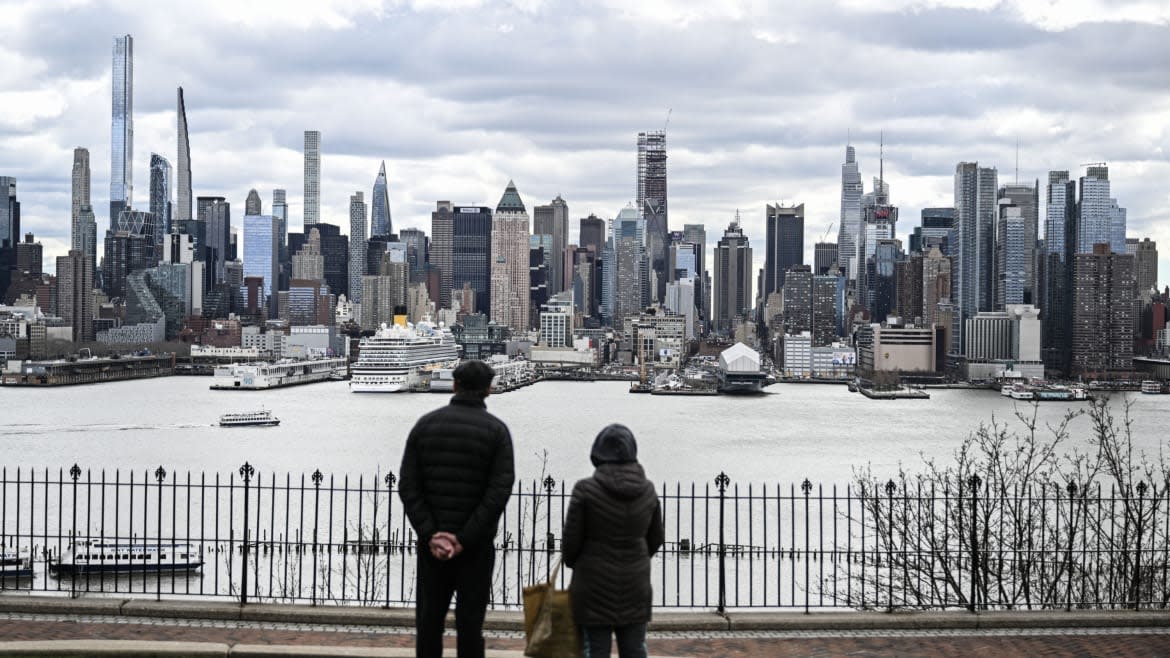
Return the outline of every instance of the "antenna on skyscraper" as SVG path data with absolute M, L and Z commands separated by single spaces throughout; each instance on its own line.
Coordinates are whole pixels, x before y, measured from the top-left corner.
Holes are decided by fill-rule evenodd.
M 1015 170 L 1015 182 L 1018 186 L 1019 154 L 1019 140 L 1017 136 L 1016 143 L 1016 147 Z
M 879 132 L 879 181 L 878 190 L 876 190 L 875 200 L 880 199 L 884 192 L 884 130 Z

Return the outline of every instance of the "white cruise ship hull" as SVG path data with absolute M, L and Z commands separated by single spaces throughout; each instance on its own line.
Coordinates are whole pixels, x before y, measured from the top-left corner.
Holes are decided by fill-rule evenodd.
M 387 383 L 359 382 L 350 381 L 350 388 L 351 392 L 360 393 L 391 393 L 402 392 L 408 389 L 404 382 Z

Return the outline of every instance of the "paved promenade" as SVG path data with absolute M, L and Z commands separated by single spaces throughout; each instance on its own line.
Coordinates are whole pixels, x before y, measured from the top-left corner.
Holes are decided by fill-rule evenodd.
M 702 612 L 657 614 L 648 640 L 651 655 L 663 657 L 858 656 L 982 656 L 1029 658 L 1067 656 L 1170 657 L 1170 614 L 1163 612 L 1004 612 L 973 614 L 962 612 L 930 613 L 733 613 L 723 616 Z M 191 656 L 255 658 L 273 656 L 387 658 L 413 655 L 412 611 L 293 606 L 213 604 L 106 599 L 70 599 L 0 596 L 0 656 Z M 524 644 L 519 613 L 491 612 L 487 623 L 489 655 L 498 658 L 520 658 Z M 451 636 L 448 655 L 455 655 Z

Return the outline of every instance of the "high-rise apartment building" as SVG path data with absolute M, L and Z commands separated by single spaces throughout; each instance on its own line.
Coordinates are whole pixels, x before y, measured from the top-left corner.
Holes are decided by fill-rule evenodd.
M 1093 253 L 1076 254 L 1073 258 L 1074 306 L 1076 311 L 1073 315 L 1071 361 L 1073 373 L 1092 379 L 1108 378 L 1114 374 L 1129 373 L 1133 368 L 1135 323 L 1134 310 L 1134 255 L 1113 253 L 1108 242 L 1094 245 Z
M 85 254 L 78 250 L 70 250 L 67 256 L 58 257 L 56 269 L 57 301 L 58 315 L 72 326 L 72 338 L 74 342 L 90 341 L 94 339 L 93 314 L 93 277 L 94 267 Z
M 1035 250 L 1027 246 L 1027 220 L 1023 216 L 1021 207 L 1010 204 L 1007 199 L 1000 199 L 995 246 L 996 255 L 995 280 L 995 311 L 1004 311 L 1007 305 L 1024 305 L 1027 292 L 1027 280 L 1028 254 Z
M 578 243 L 580 248 L 590 249 L 599 259 L 605 246 L 606 239 L 605 235 L 606 221 L 591 214 L 589 217 L 580 219 L 579 238 Z
M 20 238 L 20 204 L 17 198 L 17 181 L 15 177 L 0 176 L 0 248 L 4 248 L 14 250 Z
M 303 147 L 304 169 L 303 223 L 306 228 L 320 222 L 320 139 L 321 135 L 319 131 L 304 131 L 304 143 Z
M 350 205 L 349 248 L 350 252 L 348 272 L 350 300 L 357 304 L 361 304 L 361 277 L 365 275 L 366 254 L 368 239 L 366 232 L 366 205 L 361 191 L 356 191 L 350 198 Z
M 320 239 L 320 248 L 324 270 L 324 279 L 328 285 L 330 293 L 338 297 L 343 294 L 349 297 L 349 240 L 348 235 L 341 233 L 341 227 L 327 222 L 319 222 L 303 232 L 290 234 L 288 247 L 290 254 L 297 254 L 309 241 L 312 229 L 317 229 Z
M 1018 207 L 1023 222 L 1024 234 L 1023 238 L 1024 260 L 1024 304 L 1036 304 L 1039 298 L 1037 287 L 1037 252 L 1036 248 L 1039 237 L 1039 185 L 1038 180 L 1031 184 L 1012 183 L 1001 186 L 998 193 L 1001 207 L 1006 200 L 1007 205 Z
M 666 278 L 665 271 L 669 228 L 668 221 L 667 167 L 666 136 L 665 131 L 639 132 L 637 140 L 637 193 L 636 202 L 637 210 L 646 222 L 646 231 L 645 245 L 650 268 L 649 281 L 653 287 L 651 292 L 656 302 L 664 298 Z
M 177 94 L 177 207 L 174 212 L 174 220 L 184 221 L 192 219 L 192 200 L 193 202 L 191 175 L 190 147 L 183 88 L 178 86 Z
M 292 279 L 319 281 L 325 281 L 325 261 L 322 248 L 321 232 L 319 228 L 313 227 L 308 230 L 306 240 L 297 252 L 292 257 Z
M 201 196 L 197 198 L 197 219 L 204 224 L 205 234 L 203 245 L 207 271 L 205 275 L 208 290 L 225 281 L 225 264 L 228 260 L 231 235 L 230 203 L 223 197 Z
M 858 266 L 857 260 L 858 246 L 857 242 L 860 234 L 861 224 L 861 201 L 863 193 L 863 184 L 855 154 L 855 148 L 847 145 L 845 162 L 842 166 L 841 201 L 838 240 L 838 251 L 841 267 L 845 269 L 847 277 L 851 280 L 856 279 Z
M 491 319 L 501 325 L 508 326 L 515 332 L 523 332 L 529 328 L 529 262 L 530 258 L 529 216 L 513 182 L 509 181 L 492 218 L 491 241 Z
M 1043 262 L 1043 280 L 1041 305 L 1043 358 L 1046 368 L 1056 373 L 1067 374 L 1070 365 L 1071 331 L 1073 316 L 1073 299 L 1072 258 L 1076 251 L 1076 182 L 1069 180 L 1069 171 L 1049 171 L 1048 177 Z
M 763 298 L 784 287 L 786 273 L 792 266 L 803 264 L 804 236 L 804 203 L 794 206 L 766 205 L 766 235 L 764 273 L 764 289 L 761 294 Z
M 752 305 L 751 284 L 753 275 L 752 260 L 752 251 L 747 236 L 744 234 L 737 218 L 730 223 L 714 250 L 714 297 L 711 318 L 715 331 L 726 335 L 734 330 L 737 318 L 747 318 Z
M 920 213 L 920 226 L 916 227 L 909 239 L 910 253 L 928 253 L 932 247 L 938 247 L 941 253 L 945 256 L 951 253 L 952 247 L 951 243 L 954 232 L 954 221 L 955 215 L 954 208 L 944 207 L 923 208 Z
M 74 154 L 71 181 L 71 250 L 84 251 L 83 244 L 85 232 L 81 222 L 81 215 L 83 206 L 89 206 L 92 215 L 91 192 L 91 178 L 90 155 L 88 149 L 82 147 L 74 148 Z
M 1076 207 L 1076 254 L 1092 254 L 1096 244 L 1112 244 L 1112 220 L 1109 173 L 1106 165 L 1087 166 L 1086 175 L 1079 179 L 1080 194 Z M 1125 253 L 1123 248 L 1118 253 Z
M 386 171 L 385 166 L 385 161 L 382 162 L 374 184 L 370 204 L 370 236 L 387 237 L 393 235 L 393 229 Z
M 895 263 L 896 289 L 897 300 L 894 311 L 907 323 L 920 324 L 924 314 L 923 303 L 923 264 L 924 258 L 921 253 L 910 253 Z
M 835 268 L 839 268 L 838 249 L 838 244 L 834 242 L 818 242 L 814 244 L 814 264 L 813 269 L 815 275 L 824 275 L 837 272 Z
M 997 210 L 997 172 L 995 168 L 980 167 L 977 162 L 961 162 L 956 167 L 954 181 L 955 221 L 957 240 L 957 259 L 953 259 L 952 279 L 957 309 L 952 330 L 951 354 L 964 354 L 964 334 L 966 321 L 979 312 L 992 311 L 994 304 L 994 251 Z
M 1126 208 L 1120 207 L 1116 199 L 1111 198 L 1109 207 L 1110 229 L 1110 242 L 1112 250 L 1116 253 L 1126 253 L 1127 213 Z
M 941 322 L 939 318 L 939 302 L 945 302 L 949 304 L 951 297 L 951 259 L 945 256 L 938 247 L 934 246 L 927 252 L 922 260 L 922 312 L 923 326 L 929 326 Z
M 427 266 L 429 262 L 430 244 L 429 238 L 423 230 L 416 228 L 405 228 L 398 232 L 399 241 L 405 245 L 411 283 L 418 283 L 425 282 Z
M 567 286 L 565 280 L 565 256 L 568 243 L 568 209 L 567 204 L 559 194 L 550 204 L 534 206 L 533 215 L 533 235 L 551 235 L 549 278 L 549 289 L 550 297 L 565 290 Z
M 129 34 L 115 38 L 113 50 L 112 81 L 111 173 L 110 192 L 110 228 L 114 231 L 120 211 L 132 207 L 133 177 L 133 39 Z
M 153 239 L 161 255 L 165 235 L 169 234 L 172 229 L 173 214 L 172 191 L 172 169 L 168 159 L 156 153 L 152 153 L 150 163 L 150 199 L 149 212 L 154 216 Z
M 704 322 L 710 320 L 710 282 L 706 267 L 706 233 L 704 224 L 683 224 L 683 240 L 696 246 L 697 256 L 697 272 L 695 280 L 695 297 L 699 319 Z
M 782 287 L 783 295 L 783 305 L 784 333 L 788 335 L 798 335 L 804 332 L 811 332 L 813 323 L 812 307 L 813 303 L 813 280 L 814 276 L 809 266 L 799 264 L 790 267 Z

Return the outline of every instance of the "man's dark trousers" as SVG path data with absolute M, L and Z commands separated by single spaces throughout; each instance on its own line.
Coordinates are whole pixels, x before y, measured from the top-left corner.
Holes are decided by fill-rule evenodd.
M 453 594 L 457 594 L 456 608 L 457 658 L 483 658 L 485 654 L 482 632 L 486 609 L 489 600 L 494 562 L 494 547 L 489 543 L 471 550 L 466 550 L 456 557 L 446 561 L 436 560 L 425 546 L 419 546 L 418 573 L 418 591 L 416 613 L 417 636 L 416 657 L 421 658 L 438 658 L 442 655 L 444 622 Z

